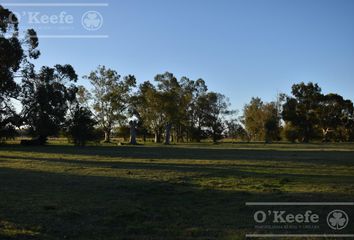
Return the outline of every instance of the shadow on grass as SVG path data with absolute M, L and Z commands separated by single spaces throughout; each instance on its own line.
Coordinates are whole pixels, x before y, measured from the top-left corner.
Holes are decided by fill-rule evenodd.
M 114 177 L 79 176 L 75 175 L 0 168 L 1 185 L 0 190 L 0 219 L 15 224 L 15 229 L 27 229 L 40 234 L 38 235 L 25 234 L 7 233 L 0 231 L 0 239 L 103 239 L 204 239 L 242 239 L 245 233 L 253 230 L 251 226 L 250 209 L 244 206 L 247 201 L 345 201 L 353 198 L 345 193 L 333 195 L 326 193 L 322 194 L 304 193 L 299 194 L 274 192 L 256 193 L 237 191 L 222 191 L 198 188 L 192 185 Z
M 149 162 L 137 162 L 94 160 L 90 160 L 50 158 L 25 157 L 0 155 L 0 159 L 7 161 L 15 160 L 34 161 L 52 163 L 75 165 L 81 167 L 108 168 L 115 169 L 138 170 L 155 170 L 197 173 L 199 177 L 220 177 L 224 178 L 231 177 L 242 178 L 246 177 L 259 178 L 283 179 L 292 178 L 298 183 L 300 182 L 304 183 L 314 181 L 319 181 L 323 183 L 332 183 L 338 181 L 338 173 L 334 171 L 334 172 L 323 174 L 325 173 L 318 172 L 319 166 L 315 165 L 287 166 L 273 166 L 257 164 L 204 164 L 195 164 L 182 162 L 178 163 L 157 163 L 153 161 Z M 340 174 L 341 181 L 345 181 L 349 183 L 354 182 L 354 175 L 349 175 Z M 290 173 L 295 169 L 300 173 Z M 281 172 L 276 170 L 282 170 L 288 172 Z
M 354 151 L 321 150 L 305 150 L 301 151 L 295 150 L 285 150 L 263 149 L 221 149 L 181 147 L 162 147 L 156 146 L 152 147 L 140 146 L 119 146 L 115 147 L 105 146 L 76 147 L 70 146 L 54 146 L 32 147 L 25 147 L 18 145 L 7 145 L 0 147 L 0 151 L 10 151 L 31 152 L 51 154 L 64 154 L 85 155 L 111 157 L 145 159 L 167 159 L 214 160 L 264 160 L 275 161 L 279 160 L 312 163 L 339 164 L 348 164 L 353 165 L 354 157 Z

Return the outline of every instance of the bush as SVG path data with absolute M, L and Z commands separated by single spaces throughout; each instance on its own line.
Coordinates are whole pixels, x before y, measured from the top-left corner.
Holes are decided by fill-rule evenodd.
M 18 137 L 18 133 L 15 128 L 15 127 L 11 125 L 8 125 L 2 128 L 0 128 L 0 142 L 7 140 L 14 139 L 17 135 Z
M 117 133 L 117 135 L 119 138 L 123 138 L 125 140 L 123 141 L 128 141 L 128 140 L 130 136 L 130 127 L 128 126 L 123 125 L 125 126 L 121 126 L 116 129 Z
M 286 123 L 286 124 L 283 130 L 283 134 L 286 139 L 291 142 L 294 143 L 297 141 L 300 136 L 299 131 L 299 129 L 295 127 L 290 123 Z
M 96 121 L 91 118 L 92 114 L 90 110 L 84 107 L 77 107 L 74 111 L 71 117 L 67 122 L 67 135 L 68 139 L 76 145 L 78 146 L 82 146 L 86 145 L 87 141 L 92 141 L 96 139 L 97 135 L 96 131 L 94 127 L 96 125 Z

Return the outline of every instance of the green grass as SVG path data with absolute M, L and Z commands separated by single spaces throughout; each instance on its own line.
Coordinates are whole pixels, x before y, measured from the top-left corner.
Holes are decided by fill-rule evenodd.
M 0 239 L 108 239 L 241 239 L 246 232 L 254 232 L 247 220 L 250 214 L 245 207 L 246 201 L 352 201 L 354 196 L 354 144 L 322 144 L 294 145 L 285 143 L 272 145 L 258 144 L 234 144 L 228 143 L 216 145 L 206 144 L 197 144 L 165 146 L 160 145 L 132 146 L 93 146 L 82 148 L 55 144 L 43 147 L 22 147 L 16 144 L 0 146 Z

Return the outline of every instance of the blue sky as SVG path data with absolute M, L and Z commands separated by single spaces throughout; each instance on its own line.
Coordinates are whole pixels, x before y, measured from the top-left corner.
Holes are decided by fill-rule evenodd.
M 78 1 L 56 1 L 69 3 L 108 2 L 110 7 L 68 8 L 56 8 L 42 7 L 40 11 L 54 14 L 64 10 L 78 18 L 82 11 L 97 10 L 102 14 L 104 21 L 103 28 L 94 34 L 108 34 L 108 39 L 40 39 L 40 48 L 43 53 L 37 65 L 72 64 L 80 76 L 87 74 L 101 64 L 115 69 L 122 75 L 135 74 L 139 82 L 152 79 L 156 74 L 168 71 L 173 72 L 178 78 L 186 76 L 192 79 L 203 78 L 207 83 L 210 90 L 221 92 L 229 97 L 233 107 L 240 110 L 255 95 L 267 101 L 274 100 L 278 92 L 289 93 L 292 83 L 313 81 L 319 83 L 324 92 L 337 92 L 347 98 L 354 99 L 354 0 L 128 0 Z M 3 0 L 2 3 L 19 3 L 22 1 Z M 45 30 L 38 28 L 38 34 L 46 34 Z M 54 29 L 58 34 L 62 34 L 64 30 Z M 32 1 L 21 2 L 56 2 L 54 1 Z M 8 7 L 13 10 L 21 11 L 15 7 Z M 86 85 L 85 79 L 79 82 Z M 72 30 L 82 33 L 81 29 Z

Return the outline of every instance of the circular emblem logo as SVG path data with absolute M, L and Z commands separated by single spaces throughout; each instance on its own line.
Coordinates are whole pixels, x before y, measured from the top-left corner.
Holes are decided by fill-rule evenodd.
M 102 27 L 103 23 L 103 18 L 101 14 L 99 12 L 95 11 L 89 11 L 85 13 L 84 13 L 82 17 L 82 24 L 85 29 L 90 31 L 94 31 L 98 30 Z
M 335 210 L 331 212 L 330 212 L 327 217 L 327 223 L 330 228 L 334 230 L 341 230 L 345 228 L 348 225 L 349 219 L 348 215 L 343 211 L 341 210 Z

